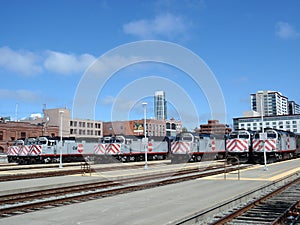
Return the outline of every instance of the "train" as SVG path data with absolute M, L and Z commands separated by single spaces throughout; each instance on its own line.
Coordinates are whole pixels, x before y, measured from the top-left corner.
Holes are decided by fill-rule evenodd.
M 255 131 L 239 130 L 231 132 L 226 139 L 226 143 L 227 153 L 229 157 L 236 158 L 241 162 L 256 163 L 260 164 L 264 163 L 266 155 L 266 161 L 267 163 L 299 157 L 300 155 L 300 134 L 293 133 L 293 132 L 274 129 L 270 128 L 266 128 L 263 133 L 260 131 Z
M 169 155 L 170 150 L 169 149 L 170 144 L 170 139 L 166 137 L 158 137 L 144 138 L 132 136 L 127 137 L 120 135 L 121 136 L 110 137 L 106 137 L 100 138 L 99 142 L 94 148 L 94 159 L 95 163 L 101 163 L 119 161 L 123 162 L 142 161 L 143 162 L 147 156 L 147 160 L 162 160 L 166 159 Z M 147 155 L 145 154 L 147 149 Z
M 202 134 L 188 133 L 182 133 L 177 135 L 175 139 L 171 144 L 171 163 L 192 162 L 199 162 L 203 160 L 224 159 L 226 155 L 225 141 L 223 135 Z
M 51 163 L 60 162 L 60 156 L 63 162 L 75 162 L 92 161 L 96 163 L 124 162 L 143 161 L 147 158 L 147 160 L 158 160 L 171 159 L 171 163 L 198 162 L 206 160 L 223 159 L 232 159 L 237 160 L 241 163 L 264 163 L 264 153 L 266 153 L 267 162 L 271 163 L 276 161 L 298 157 L 300 156 L 300 135 L 291 132 L 272 129 L 265 129 L 264 135 L 257 131 L 241 130 L 232 131 L 229 135 L 199 134 L 188 132 L 179 133 L 175 138 L 167 137 L 150 137 L 146 138 L 140 137 L 119 135 L 115 136 L 102 137 L 98 139 L 86 139 L 84 140 L 71 138 L 45 137 L 29 138 L 25 140 L 16 140 L 13 145 L 8 148 L 7 157 L 9 162 L 13 162 L 21 164 L 46 163 Z

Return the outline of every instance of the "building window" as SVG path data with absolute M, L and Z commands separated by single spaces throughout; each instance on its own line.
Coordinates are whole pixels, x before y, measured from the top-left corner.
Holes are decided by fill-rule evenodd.
M 0 141 L 3 141 L 3 131 L 0 131 Z
M 21 132 L 21 138 L 24 139 L 26 138 L 26 132 Z

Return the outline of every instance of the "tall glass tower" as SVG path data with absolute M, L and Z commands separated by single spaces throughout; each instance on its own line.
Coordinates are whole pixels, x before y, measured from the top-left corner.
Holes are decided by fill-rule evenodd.
M 156 91 L 155 94 L 154 98 L 154 102 L 155 118 L 158 120 L 163 120 L 167 119 L 167 108 L 165 96 L 165 92 L 163 91 Z

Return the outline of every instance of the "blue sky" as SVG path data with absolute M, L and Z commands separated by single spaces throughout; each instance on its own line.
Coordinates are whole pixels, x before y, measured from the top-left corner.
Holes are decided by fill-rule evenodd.
M 226 107 L 226 123 L 231 124 L 233 117 L 241 117 L 243 111 L 250 110 L 250 94 L 260 90 L 274 90 L 279 91 L 290 99 L 300 103 L 299 83 L 300 65 L 300 2 L 296 0 L 191 0 L 125 1 L 112 0 L 108 1 L 80 0 L 68 1 L 54 0 L 48 1 L 30 0 L 26 1 L 14 0 L 0 0 L 0 74 L 2 82 L 0 84 L 0 116 L 14 116 L 17 104 L 19 119 L 34 113 L 42 113 L 43 103 L 48 108 L 67 107 L 72 109 L 74 96 L 79 83 L 88 66 L 105 53 L 121 45 L 142 40 L 158 40 L 172 42 L 190 50 L 199 56 L 215 75 L 223 94 Z M 143 117 L 141 102 L 148 101 L 147 117 L 153 117 L 153 98 L 147 94 L 136 100 L 127 95 L 117 109 L 113 109 L 117 99 L 122 99 L 122 90 L 143 93 L 144 86 L 136 87 L 135 84 L 149 86 L 146 76 L 154 76 L 166 79 L 177 85 L 178 91 L 166 93 L 166 97 L 173 95 L 186 95 L 197 110 L 196 116 L 189 107 L 185 112 L 191 117 L 187 127 L 193 128 L 210 118 L 210 108 L 205 95 L 185 73 L 171 66 L 154 63 L 144 63 L 119 70 L 109 79 L 99 94 L 95 109 L 95 119 L 106 121 L 120 118 L 112 117 L 112 109 L 129 119 L 139 119 Z M 168 116 L 181 119 L 183 103 L 174 102 L 168 105 Z M 122 108 L 122 104 L 131 106 L 130 110 L 126 107 Z

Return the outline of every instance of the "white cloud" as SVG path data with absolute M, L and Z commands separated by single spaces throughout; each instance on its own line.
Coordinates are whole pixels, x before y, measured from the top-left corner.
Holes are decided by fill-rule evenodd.
M 276 25 L 276 35 L 281 38 L 284 39 L 294 39 L 300 37 L 300 32 L 297 31 L 293 26 L 286 22 L 278 22 Z
M 0 48 L 0 67 L 2 67 L 8 70 L 18 73 L 26 75 L 33 75 L 38 74 L 42 72 L 42 67 L 38 64 L 40 60 L 40 57 L 36 54 L 29 51 L 19 50 L 20 51 L 15 51 L 10 48 L 6 46 Z
M 82 72 L 96 59 L 93 55 L 87 54 L 76 55 L 74 54 L 69 54 L 48 50 L 43 53 L 37 53 L 31 52 L 27 50 L 13 50 L 9 47 L 5 46 L 0 48 L 0 67 L 4 68 L 5 70 L 20 74 L 21 75 L 36 75 L 41 73 L 46 70 L 60 74 L 70 74 Z
M 21 89 L 19 90 L 14 90 L 0 89 L 0 99 L 4 99 L 6 100 L 8 99 L 13 100 L 18 102 L 33 103 L 41 103 L 42 100 L 40 92 L 35 92 L 28 90 Z
M 150 20 L 146 20 L 144 19 L 130 22 L 122 26 L 125 33 L 133 35 L 143 39 L 150 38 L 165 37 L 171 39 L 175 39 L 182 36 L 186 35 L 186 32 L 189 28 L 190 24 L 185 20 L 181 17 L 170 13 L 161 14 Z
M 51 51 L 50 50 L 46 52 L 47 57 L 44 62 L 44 65 L 47 70 L 57 73 L 62 74 L 70 74 L 82 72 L 96 59 L 95 57 L 89 54 L 76 55 L 72 54 L 67 54 L 59 52 Z

